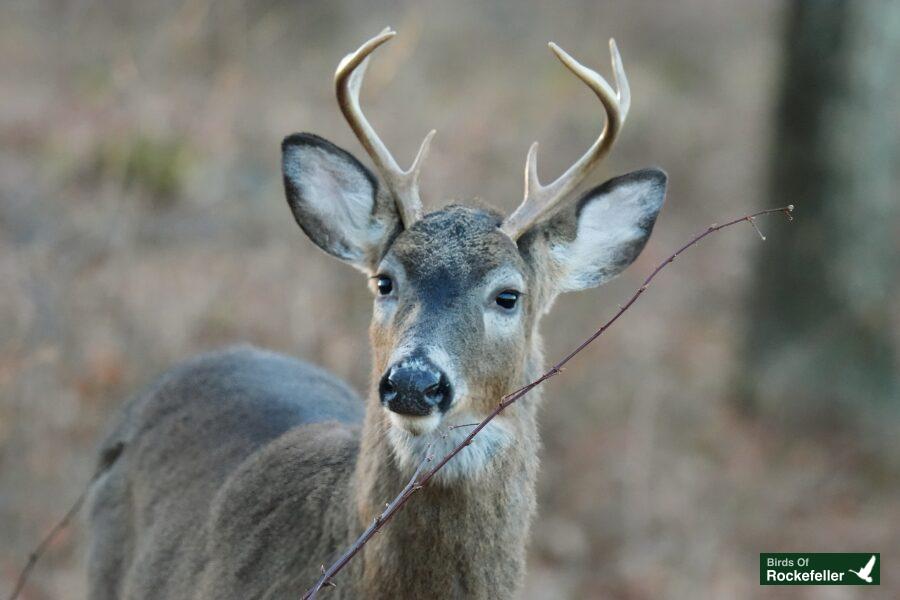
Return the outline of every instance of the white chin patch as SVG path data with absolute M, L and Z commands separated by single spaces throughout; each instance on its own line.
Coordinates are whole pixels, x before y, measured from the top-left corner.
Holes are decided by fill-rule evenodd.
M 388 434 L 394 456 L 402 472 L 408 476 L 412 475 L 427 453 L 433 458 L 430 464 L 435 464 L 466 438 L 480 420 L 469 413 L 450 414 L 445 416 L 431 415 L 424 417 L 410 417 L 388 412 L 391 424 Z M 512 432 L 498 419 L 494 419 L 473 439 L 470 445 L 464 448 L 437 473 L 432 481 L 438 484 L 447 484 L 467 478 L 472 478 L 483 472 L 498 452 L 507 447 L 513 438 Z
M 388 411 L 389 418 L 393 429 L 398 428 L 413 436 L 418 436 L 433 432 L 440 422 L 441 418 L 439 414 L 432 414 L 425 416 L 411 416 L 398 414 L 392 411 Z

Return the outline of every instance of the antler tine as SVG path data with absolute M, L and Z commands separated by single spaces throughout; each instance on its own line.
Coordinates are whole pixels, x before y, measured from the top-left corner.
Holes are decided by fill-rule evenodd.
M 423 141 L 411 166 L 407 171 L 402 170 L 366 118 L 361 109 L 359 101 L 360 91 L 370 55 L 380 46 L 395 36 L 396 32 L 387 27 L 378 35 L 370 39 L 354 52 L 344 57 L 340 62 L 335 73 L 335 88 L 339 106 L 346 120 L 364 148 L 370 156 L 394 198 L 404 227 L 408 228 L 421 217 L 422 205 L 419 194 L 418 183 L 421 167 L 427 154 L 432 139 L 436 131 L 430 131 Z
M 630 106 L 630 89 L 615 41 L 611 39 L 609 43 L 612 62 L 615 89 L 596 72 L 582 65 L 556 44 L 549 43 L 550 48 L 561 62 L 596 94 L 605 109 L 607 120 L 598 138 L 582 157 L 572 165 L 556 180 L 545 186 L 540 183 L 537 173 L 537 142 L 533 143 L 527 155 L 525 173 L 525 190 L 523 202 L 503 224 L 502 229 L 514 240 L 518 239 L 528 228 L 543 216 L 551 212 L 559 202 L 581 182 L 590 171 L 610 150 L 623 125 Z

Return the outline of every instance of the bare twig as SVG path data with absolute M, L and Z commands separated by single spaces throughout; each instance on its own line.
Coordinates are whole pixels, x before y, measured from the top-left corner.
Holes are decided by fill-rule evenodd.
M 40 559 L 47 550 L 59 533 L 68 526 L 83 504 L 90 488 L 89 484 L 81 493 L 60 521 L 58 521 L 33 551 L 29 554 L 27 562 L 20 572 L 15 585 L 11 594 L 8 600 L 16 600 L 24 588 L 31 573 Z M 93 483 L 94 479 L 89 483 Z
M 792 220 L 793 204 L 783 207 L 764 210 L 735 219 L 722 224 L 713 224 L 687 242 L 656 267 L 633 294 L 625 304 L 619 306 L 617 312 L 597 330 L 537 379 L 502 397 L 492 412 L 485 418 L 457 445 L 429 470 L 424 470 L 425 465 L 432 461 L 431 444 L 426 450 L 425 456 L 404 488 L 353 544 L 323 574 L 316 583 L 303 595 L 302 600 L 314 600 L 320 590 L 358 554 L 369 540 L 402 508 L 415 492 L 422 488 L 451 460 L 472 442 L 473 438 L 495 418 L 507 408 L 543 382 L 559 374 L 567 363 L 606 331 L 624 312 L 628 310 L 647 289 L 656 275 L 675 260 L 680 254 L 712 233 L 745 221 L 750 223 L 765 241 L 754 221 L 756 217 L 779 213 L 784 214 L 788 220 Z
M 374 520 L 357 539 L 352 546 L 345 551 L 327 570 L 323 568 L 323 574 L 312 588 L 307 591 L 303 598 L 314 598 L 324 585 L 335 586 L 331 580 L 362 548 L 381 528 L 385 521 L 391 518 L 408 499 L 422 487 L 418 479 L 424 470 L 425 466 L 433 460 L 431 452 L 434 442 L 432 442 L 426 449 L 423 457 L 409 481 L 400 493 L 391 503 L 387 504 L 385 510 L 379 515 Z
M 50 531 L 29 555 L 26 563 L 20 572 L 14 588 L 7 600 L 16 600 L 24 588 L 31 573 L 40 559 L 48 549 L 59 532 L 66 528 L 81 508 L 92 486 L 115 462 L 121 454 L 124 448 L 124 443 L 120 442 L 106 448 L 101 455 L 99 467 L 80 494 L 62 518 Z
M 747 221 L 748 221 L 759 236 L 762 241 L 766 241 L 766 238 L 756 223 L 753 217 L 748 217 Z

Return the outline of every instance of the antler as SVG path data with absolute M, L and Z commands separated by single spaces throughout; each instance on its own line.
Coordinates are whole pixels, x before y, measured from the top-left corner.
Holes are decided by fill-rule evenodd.
M 607 117 L 606 123 L 598 138 L 585 154 L 557 179 L 544 187 L 538 179 L 536 162 L 538 143 L 532 144 L 527 155 L 525 174 L 525 190 L 523 202 L 501 226 L 502 230 L 515 240 L 540 218 L 552 211 L 562 198 L 576 187 L 597 163 L 608 153 L 623 125 L 630 106 L 630 91 L 620 55 L 613 39 L 609 42 L 616 90 L 596 72 L 584 66 L 551 41 L 549 46 L 563 64 L 595 93 L 604 107 Z
M 436 131 L 429 132 L 422 143 L 412 165 L 407 171 L 403 171 L 385 146 L 362 112 L 359 102 L 360 89 L 368 62 L 369 56 L 373 51 L 396 35 L 396 32 L 387 27 L 378 35 L 369 40 L 354 52 L 344 57 L 339 64 L 335 73 L 335 86 L 338 103 L 345 118 L 360 142 L 372 159 L 394 199 L 404 227 L 408 228 L 421 217 L 422 205 L 419 195 L 418 181 L 421 165 L 427 153 L 432 138 Z

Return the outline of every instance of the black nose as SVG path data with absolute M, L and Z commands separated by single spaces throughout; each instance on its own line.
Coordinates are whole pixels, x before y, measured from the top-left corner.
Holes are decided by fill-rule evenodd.
M 399 414 L 415 416 L 430 415 L 435 408 L 443 412 L 449 407 L 451 397 L 451 387 L 447 378 L 440 370 L 426 361 L 419 359 L 414 362 L 397 364 L 390 368 L 380 381 L 379 390 L 381 402 L 390 410 Z

